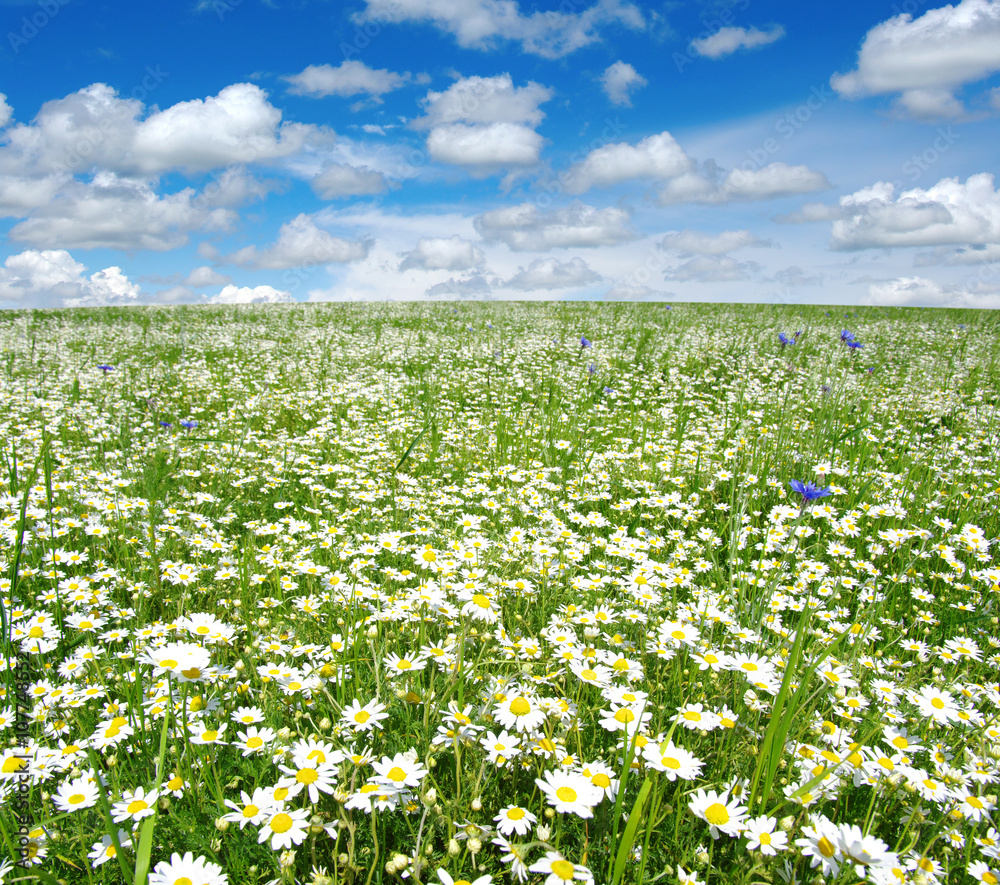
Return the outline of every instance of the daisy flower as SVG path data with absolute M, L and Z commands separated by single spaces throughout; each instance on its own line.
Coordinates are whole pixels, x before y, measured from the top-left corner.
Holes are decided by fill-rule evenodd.
M 582 818 L 593 818 L 592 808 L 600 802 L 603 797 L 603 791 L 593 785 L 589 779 L 575 772 L 546 770 L 543 778 L 536 778 L 534 783 L 546 794 L 549 803 L 557 812 L 575 814 Z
M 593 881 L 593 875 L 587 867 L 573 863 L 567 860 L 558 852 L 548 851 L 545 858 L 537 861 L 528 868 L 532 872 L 547 874 L 544 885 L 559 885 L 574 880 L 585 881 L 589 882 Z
M 719 794 L 713 790 L 706 791 L 699 788 L 689 803 L 689 807 L 694 815 L 710 824 L 710 831 L 713 839 L 718 839 L 719 831 L 733 837 L 739 836 L 746 816 L 747 808 L 731 798 L 728 791 Z
M 273 812 L 273 798 L 269 790 L 259 787 L 254 790 L 253 797 L 249 796 L 245 791 L 241 791 L 241 802 L 237 803 L 232 800 L 225 800 L 225 804 L 234 810 L 223 816 L 223 820 L 239 824 L 242 831 L 249 822 L 258 827 L 267 815 Z
M 310 814 L 309 810 L 305 809 L 286 810 L 282 809 L 272 809 L 266 817 L 266 821 L 258 836 L 258 843 L 262 844 L 270 839 L 272 850 L 288 849 L 303 842 L 307 836 Z
M 53 801 L 60 812 L 68 812 L 92 807 L 97 804 L 98 794 L 98 789 L 95 782 L 85 774 L 80 777 L 66 782 L 61 785 L 53 797 Z
M 509 805 L 501 810 L 494 818 L 499 833 L 503 836 L 508 837 L 512 834 L 524 836 L 530 832 L 532 827 L 537 821 L 537 817 L 529 811 L 517 805 Z
M 671 740 L 665 747 L 651 742 L 642 749 L 643 756 L 649 766 L 655 770 L 664 772 L 667 778 L 672 782 L 679 778 L 686 780 L 692 780 L 700 776 L 703 763 L 692 754 L 683 748 L 675 746 Z
M 310 802 L 315 805 L 319 802 L 319 793 L 333 794 L 335 787 L 336 771 L 332 765 L 306 766 L 295 768 L 280 764 L 279 769 L 285 773 L 284 777 L 279 778 L 277 785 L 294 791 L 293 795 L 297 795 L 303 788 L 307 791 Z
M 156 803 L 159 797 L 159 791 L 153 790 L 147 793 L 141 785 L 134 792 L 126 791 L 121 801 L 115 803 L 112 809 L 112 817 L 115 823 L 122 823 L 126 821 L 136 822 L 155 813 Z
M 445 869 L 438 869 L 437 874 L 442 885 L 492 885 L 493 880 L 491 875 L 487 875 L 481 876 L 471 882 L 465 879 L 454 880 L 450 874 Z
M 967 872 L 973 879 L 986 885 L 996 885 L 1000 880 L 1000 868 L 992 868 L 982 861 L 975 861 L 969 865 Z
M 508 839 L 502 836 L 498 836 L 491 841 L 506 853 L 500 858 L 502 863 L 511 863 L 510 874 L 519 882 L 525 882 L 528 878 L 529 871 L 524 857 L 525 851 L 524 847 L 512 844 Z
M 488 753 L 487 762 L 494 765 L 501 769 L 509 760 L 521 755 L 520 738 L 511 735 L 504 729 L 499 736 L 490 730 L 478 740 L 480 744 Z
M 546 715 L 537 702 L 537 698 L 518 695 L 494 706 L 494 717 L 504 729 L 510 730 L 515 729 L 519 732 L 525 732 L 532 731 L 540 726 L 546 719 Z
M 652 711 L 644 711 L 644 706 L 629 705 L 621 706 L 614 705 L 610 710 L 601 710 L 601 717 L 600 723 L 602 727 L 611 732 L 624 731 L 630 735 L 643 728 L 652 719 Z
M 383 662 L 392 676 L 396 676 L 403 675 L 407 673 L 421 670 L 426 667 L 426 661 L 421 655 L 400 657 L 392 652 L 383 659 Z
M 853 864 L 855 872 L 862 879 L 866 877 L 866 870 L 870 867 L 880 867 L 897 857 L 889 849 L 888 845 L 879 838 L 869 835 L 865 835 L 857 825 L 838 825 L 837 849 L 847 863 Z
M 810 868 L 822 867 L 821 873 L 824 878 L 832 879 L 838 877 L 844 858 L 838 848 L 839 831 L 835 825 L 821 816 L 815 816 L 812 820 L 812 825 L 803 827 L 803 837 L 795 840 L 795 844 L 801 847 L 803 856 L 810 858 Z
M 678 714 L 674 720 L 689 730 L 711 731 L 721 725 L 721 719 L 716 713 L 706 709 L 702 703 L 684 705 L 676 710 Z
M 104 835 L 100 841 L 94 843 L 88 855 L 94 869 L 117 856 L 117 851 L 110 835 Z M 132 847 L 131 835 L 123 829 L 119 829 L 117 834 L 119 843 L 122 849 L 128 849 Z
M 199 885 L 228 885 L 228 878 L 220 866 L 202 857 L 195 858 L 192 852 L 185 853 L 183 857 L 175 851 L 169 861 L 160 861 L 149 875 L 149 885 L 185 885 L 196 881 Z
M 402 753 L 398 753 L 391 759 L 385 755 L 380 762 L 373 762 L 372 766 L 383 783 L 399 788 L 406 786 L 411 787 L 418 787 L 428 772 L 421 764 Z
M 773 856 L 788 847 L 788 838 L 786 833 L 781 830 L 775 831 L 776 818 L 764 816 L 747 820 L 744 835 L 748 839 L 747 850 L 759 850 L 764 856 Z
M 373 700 L 363 706 L 355 698 L 342 712 L 341 719 L 345 726 L 352 728 L 356 734 L 369 731 L 374 728 L 382 729 L 381 721 L 389 717 L 385 706 Z
M 254 755 L 262 755 L 267 753 L 269 746 L 276 740 L 276 734 L 273 729 L 267 727 L 259 729 L 255 726 L 251 726 L 244 732 L 237 732 L 239 740 L 231 744 L 241 749 L 243 758 Z

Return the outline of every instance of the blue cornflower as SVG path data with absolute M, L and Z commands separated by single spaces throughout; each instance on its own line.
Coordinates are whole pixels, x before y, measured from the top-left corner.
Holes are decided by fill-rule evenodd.
M 780 342 L 782 346 L 789 345 L 794 345 L 796 342 L 794 338 L 790 338 L 782 332 L 778 336 Z
M 608 395 L 616 393 L 615 389 L 605 386 L 603 389 L 603 394 Z
M 864 345 L 862 343 L 855 341 L 847 341 L 847 346 L 852 349 L 858 349 L 863 348 Z
M 841 332 L 840 339 L 843 342 L 849 342 L 854 340 L 854 334 L 845 329 Z
M 803 502 L 808 502 L 825 496 L 832 495 L 830 487 L 820 488 L 811 482 L 804 483 L 800 480 L 792 480 L 788 483 L 794 491 L 803 496 Z
M 193 429 L 197 427 L 199 422 L 195 420 L 183 420 L 179 422 L 180 426 L 187 430 Z
M 597 373 L 597 367 L 595 363 L 590 363 L 587 368 L 588 373 L 592 376 Z
M 161 427 L 165 428 L 169 428 L 173 426 L 171 422 L 164 421 L 160 421 L 159 423 Z
M 584 349 L 592 347 L 592 342 L 585 337 L 581 336 L 580 345 L 582 349 Z
M 96 367 L 101 370 L 106 374 L 111 371 L 115 371 L 115 366 L 105 364 L 101 364 Z

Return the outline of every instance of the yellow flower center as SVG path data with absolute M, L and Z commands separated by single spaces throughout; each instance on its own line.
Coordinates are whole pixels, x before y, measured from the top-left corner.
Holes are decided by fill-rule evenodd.
M 817 844 L 820 852 L 824 857 L 829 858 L 835 854 L 836 850 L 835 846 L 825 837 L 822 837 Z
M 628 708 L 620 708 L 615 714 L 614 719 L 619 722 L 624 723 L 629 723 L 635 719 L 634 713 Z
M 387 777 L 396 782 L 400 782 L 405 781 L 407 775 L 405 771 L 396 765 L 388 772 Z
M 572 881 L 575 869 L 573 864 L 566 860 L 560 859 L 552 862 L 551 867 L 552 873 L 564 881 Z
M 259 808 L 252 804 L 246 806 L 243 810 L 243 816 L 246 818 L 252 818 L 256 816 L 259 812 Z
M 577 798 L 577 792 L 570 787 L 566 786 L 561 786 L 556 791 L 557 798 L 564 802 L 574 802 Z
M 509 704 L 509 712 L 515 716 L 524 716 L 531 712 L 531 705 L 524 697 L 518 696 Z
M 370 713 L 365 710 L 361 710 L 356 713 L 354 717 L 355 721 L 362 724 L 368 721 L 370 717 Z
M 712 825 L 717 826 L 721 826 L 726 824 L 730 821 L 730 816 L 727 808 L 724 804 L 718 803 L 714 803 L 706 808 L 705 813 L 706 820 Z
M 133 800 L 127 805 L 127 810 L 130 815 L 133 815 L 144 810 L 149 807 L 145 801 L 141 800 Z
M 318 778 L 318 773 L 315 769 L 308 767 L 299 770 L 296 775 L 296 778 L 299 783 L 306 784 L 313 784 Z
M 281 812 L 273 817 L 270 822 L 270 826 L 273 832 L 282 834 L 288 831 L 293 825 L 293 819 L 287 813 Z
M 525 815 L 525 810 L 519 807 L 510 809 L 507 813 L 508 820 L 519 820 L 523 819 Z

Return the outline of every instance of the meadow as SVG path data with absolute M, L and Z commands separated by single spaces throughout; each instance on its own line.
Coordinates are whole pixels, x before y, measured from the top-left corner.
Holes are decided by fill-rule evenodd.
M 0 583 L 5 638 L 0 701 L 0 881 L 174 885 L 468 883 L 925 883 L 1000 882 L 997 788 L 1000 745 L 998 502 L 1000 495 L 1000 323 L 995 312 L 903 308 L 621 304 L 416 303 L 0 312 Z

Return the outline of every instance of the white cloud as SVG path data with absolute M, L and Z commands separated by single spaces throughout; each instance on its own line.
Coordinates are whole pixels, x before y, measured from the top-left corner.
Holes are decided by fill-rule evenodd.
M 676 298 L 675 293 L 669 291 L 655 290 L 643 285 L 626 282 L 618 282 L 603 295 L 603 300 L 626 301 L 664 301 Z
M 601 80 L 602 88 L 613 104 L 631 106 L 631 92 L 648 84 L 647 80 L 639 74 L 631 64 L 619 60 L 610 66 L 602 73 Z
M 18 124 L 5 131 L 6 144 L 0 150 L 0 171 L 35 176 L 103 169 L 127 175 L 158 175 L 177 169 L 199 172 L 239 164 L 271 162 L 299 151 L 309 138 L 330 138 L 326 131 L 313 126 L 281 122 L 282 111 L 268 103 L 266 94 L 256 85 L 242 82 L 225 87 L 217 96 L 178 103 L 163 110 L 155 109 L 142 121 L 143 104 L 138 100 L 120 98 L 114 88 L 97 82 L 63 98 L 44 103 L 31 124 Z
M 229 277 L 219 273 L 209 266 L 205 265 L 192 270 L 185 281 L 185 285 L 195 287 L 202 287 L 212 285 L 221 285 L 231 282 Z
M 59 174 L 31 177 L 13 174 L 0 176 L 0 217 L 23 217 L 33 210 L 46 205 L 53 200 L 61 187 L 69 180 L 69 176 Z
M 320 172 L 310 180 L 310 186 L 320 199 L 329 200 L 350 196 L 378 194 L 386 191 L 387 183 L 383 174 L 363 165 L 357 166 L 326 161 L 323 165 Z
M 551 89 L 533 81 L 522 87 L 515 87 L 509 72 L 490 77 L 473 76 L 461 78 L 443 92 L 429 91 L 421 103 L 426 115 L 413 123 L 420 128 L 430 128 L 449 123 L 463 122 L 472 124 L 505 123 L 519 123 L 532 126 L 538 125 L 544 117 L 538 106 L 552 99 L 553 93 Z
M 13 110 L 6 100 L 7 96 L 0 92 L 0 128 L 6 127 L 13 115 Z
M 7 258 L 0 272 L 0 302 L 12 302 L 19 307 L 94 306 L 136 303 L 141 287 L 129 282 L 119 267 L 108 267 L 91 275 L 89 279 L 82 277 L 86 267 L 74 259 L 67 250 L 27 250 Z
M 371 21 L 381 23 L 426 22 L 455 37 L 459 45 L 465 48 L 490 49 L 497 47 L 502 39 L 519 42 L 523 51 L 549 58 L 558 58 L 599 40 L 598 27 L 607 24 L 620 24 L 633 29 L 641 29 L 646 24 L 637 5 L 620 0 L 601 0 L 579 13 L 558 11 L 538 11 L 526 16 L 522 14 L 516 0 L 366 0 L 366 9 L 354 18 L 360 24 Z
M 367 256 L 371 243 L 364 241 L 345 240 L 317 227 L 313 219 L 304 213 L 281 226 L 276 242 L 265 248 L 250 246 L 240 250 L 227 258 L 231 263 L 269 269 L 283 269 L 333 263 L 345 263 L 362 259 Z
M 773 245 L 769 241 L 763 240 L 748 230 L 725 231 L 714 235 L 687 229 L 682 231 L 668 233 L 661 242 L 661 248 L 680 252 L 707 255 L 722 255 L 744 247 L 764 247 Z
M 451 278 L 444 282 L 433 285 L 426 289 L 425 295 L 429 297 L 456 298 L 464 298 L 477 295 L 485 295 L 491 292 L 493 287 L 488 279 L 480 273 L 476 273 L 461 279 Z
M 832 76 L 830 83 L 835 90 L 849 98 L 896 93 L 901 93 L 898 105 L 916 117 L 954 117 L 965 110 L 952 93 L 962 85 L 980 80 L 1000 70 L 1000 4 L 989 0 L 963 0 L 959 3 L 930 10 L 915 20 L 910 14 L 898 15 L 872 28 L 866 36 L 859 52 L 856 70 Z
M 62 193 L 45 206 L 38 208 L 32 216 L 16 225 L 8 234 L 9 239 L 38 247 L 56 244 L 66 248 L 108 248 L 129 251 L 144 249 L 163 251 L 184 245 L 188 240 L 188 232 L 194 230 L 228 230 L 236 220 L 235 213 L 228 209 L 210 208 L 200 204 L 191 187 L 174 194 L 159 196 L 146 181 L 122 178 L 112 173 L 98 173 L 89 184 L 74 182 L 64 188 Z
M 791 166 L 782 162 L 775 162 L 759 168 L 745 169 L 738 167 L 730 170 L 721 184 L 695 171 L 688 172 L 668 182 L 660 191 L 659 200 L 662 205 L 671 205 L 687 202 L 716 204 L 734 201 L 747 201 L 771 199 L 827 189 L 832 186 L 824 175 L 803 165 Z
M 866 301 L 870 304 L 885 306 L 930 306 L 937 307 L 962 305 L 948 303 L 957 300 L 954 294 L 949 295 L 940 285 L 929 279 L 918 277 L 904 277 L 870 285 Z
M 767 31 L 762 31 L 756 28 L 724 27 L 708 37 L 693 40 L 690 45 L 691 50 L 704 57 L 717 59 L 733 53 L 742 48 L 747 49 L 759 48 L 774 42 L 785 35 L 784 28 L 779 25 Z
M 552 289 L 584 286 L 602 280 L 601 276 L 593 271 L 582 258 L 574 257 L 568 262 L 561 262 L 554 258 L 540 258 L 531 262 L 527 269 L 519 268 L 518 273 L 504 283 L 505 287 L 527 291 L 541 289 Z
M 244 166 L 233 166 L 225 169 L 203 188 L 202 193 L 195 199 L 198 205 L 208 208 L 236 208 L 266 197 L 268 193 L 282 189 L 282 183 L 274 180 L 262 180 L 250 174 Z
M 407 253 L 399 266 L 400 271 L 410 269 L 441 270 L 465 270 L 481 265 L 485 259 L 483 253 L 470 241 L 464 239 L 457 235 L 447 238 L 426 237 L 419 240 L 413 250 Z
M 427 147 L 431 157 L 436 161 L 449 164 L 481 168 L 482 175 L 500 167 L 532 165 L 537 162 L 543 143 L 543 138 L 527 126 L 509 123 L 495 123 L 485 126 L 480 125 L 452 124 L 435 128 L 427 137 Z
M 298 74 L 282 78 L 291 84 L 288 91 L 293 94 L 320 97 L 335 95 L 343 97 L 364 94 L 377 98 L 406 84 L 411 78 L 411 73 L 398 74 L 385 69 L 372 69 L 359 60 L 346 60 L 336 68 L 328 64 L 308 66 Z
M 915 188 L 896 195 L 893 184 L 883 182 L 841 198 L 840 203 L 844 217 L 833 222 L 831 248 L 847 250 L 904 246 L 982 245 L 1000 243 L 1000 194 L 994 188 L 992 174 L 981 173 L 969 177 L 963 185 L 958 178 L 945 178 L 927 190 Z
M 626 210 L 610 207 L 601 210 L 579 202 L 549 213 L 543 213 L 532 203 L 523 203 L 519 205 L 490 211 L 477 216 L 474 221 L 475 228 L 487 242 L 503 241 L 512 251 L 542 251 L 552 248 L 591 247 L 613 245 L 634 239 L 635 235 L 629 227 L 629 214 Z
M 508 166 L 528 166 L 537 162 L 544 140 L 532 129 L 545 118 L 538 106 L 551 98 L 552 90 L 532 81 L 523 87 L 515 87 L 509 73 L 489 77 L 466 77 L 458 80 L 443 92 L 430 91 L 421 103 L 426 114 L 413 122 L 414 128 L 431 129 L 427 139 L 427 148 L 432 158 L 439 162 L 469 167 L 484 175 Z
M 568 193 L 578 194 L 595 187 L 606 187 L 629 179 L 645 177 L 663 179 L 675 178 L 689 171 L 694 164 L 669 132 L 665 131 L 640 140 L 635 146 L 624 143 L 607 144 L 592 151 L 579 163 L 574 165 L 562 176 Z
M 679 281 L 710 282 L 730 282 L 750 280 L 752 275 L 760 270 L 760 266 L 751 261 L 739 262 L 728 256 L 707 255 L 694 258 L 674 268 L 664 271 L 664 278 Z
M 229 284 L 219 294 L 207 299 L 207 303 L 218 304 L 278 303 L 290 303 L 296 301 L 289 291 L 278 290 L 266 285 L 260 285 L 252 288 L 248 287 L 239 287 Z

